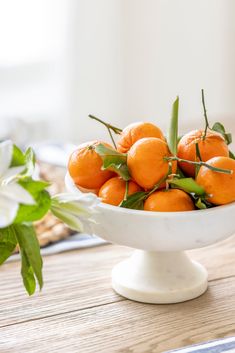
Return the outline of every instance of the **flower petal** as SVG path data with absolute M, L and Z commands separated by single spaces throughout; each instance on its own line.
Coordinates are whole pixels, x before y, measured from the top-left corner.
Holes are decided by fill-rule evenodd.
M 8 198 L 4 196 L 0 195 L 0 228 L 3 228 L 8 226 L 12 224 L 17 214 L 18 208 L 19 206 L 17 202 Z
M 2 176 L 2 183 L 6 184 L 10 182 L 13 178 L 18 176 L 21 172 L 25 170 L 25 166 L 20 166 L 16 167 L 13 167 L 8 169 Z
M 13 150 L 13 146 L 12 141 L 8 140 L 1 143 L 0 144 L 0 162 L 1 160 L 0 167 L 0 178 L 7 171 L 11 163 Z
M 100 200 L 95 194 L 91 193 L 86 193 L 79 195 L 78 195 L 71 193 L 63 193 L 53 196 L 54 197 L 52 198 L 60 203 L 77 202 L 85 206 L 91 207 L 95 207 L 100 201 Z
M 62 210 L 52 206 L 51 211 L 56 217 L 60 219 L 67 225 L 72 229 L 77 231 L 82 232 L 84 229 L 83 224 L 79 219 L 79 218 L 63 210 L 62 212 Z
M 11 184 L 3 185 L 0 188 L 0 197 L 1 195 L 3 196 L 18 203 L 32 205 L 36 204 L 35 203 L 35 201 L 29 192 L 26 190 L 20 185 L 16 183 L 9 183 Z

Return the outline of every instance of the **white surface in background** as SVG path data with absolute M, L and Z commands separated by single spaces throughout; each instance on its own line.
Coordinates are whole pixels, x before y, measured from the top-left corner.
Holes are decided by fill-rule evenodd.
M 200 89 L 204 87 L 210 121 L 220 120 L 230 129 L 234 130 L 235 104 L 234 96 L 235 88 L 235 4 L 234 0 L 56 0 L 33 2 L 29 0 L 9 0 L 1 2 L 0 13 L 0 43 L 1 47 L 0 60 L 0 119 L 16 117 L 30 122 L 30 136 L 33 140 L 46 138 L 68 140 L 78 143 L 96 138 L 109 139 L 105 129 L 87 118 L 88 113 L 96 114 L 121 127 L 138 120 L 149 120 L 158 124 L 162 129 L 166 130 L 172 102 L 176 95 L 180 94 L 180 125 L 182 130 L 203 125 L 203 119 L 200 98 Z M 47 124 L 40 127 L 40 122 Z M 35 133 L 31 133 L 35 125 Z

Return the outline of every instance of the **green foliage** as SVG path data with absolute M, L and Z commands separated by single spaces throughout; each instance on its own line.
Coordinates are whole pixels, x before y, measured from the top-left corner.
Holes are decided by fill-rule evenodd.
M 220 122 L 216 122 L 212 127 L 212 130 L 217 132 L 221 134 L 224 138 L 227 144 L 228 145 L 232 143 L 232 134 L 226 132 L 224 127 Z
M 168 183 L 174 188 L 182 189 L 184 191 L 188 193 L 191 193 L 200 196 L 204 196 L 205 194 L 205 190 L 199 185 L 196 182 L 193 178 L 185 178 L 177 179 L 179 178 L 175 178 L 171 180 L 168 180 Z
M 36 181 L 31 178 L 27 177 L 27 178 L 20 180 L 19 184 L 29 192 L 33 197 L 36 202 L 35 205 L 25 205 L 21 204 L 20 206 L 14 223 L 18 224 L 24 222 L 32 222 L 40 219 L 47 213 L 50 208 L 51 204 L 51 199 L 49 193 L 45 189 L 49 184 L 43 181 Z
M 177 153 L 178 135 L 178 119 L 179 101 L 179 97 L 177 97 L 173 104 L 172 109 L 172 113 L 171 118 L 170 125 L 167 137 L 167 142 L 170 150 L 173 155 L 176 155 Z
M 14 250 L 17 244 L 17 240 L 15 236 L 14 232 L 11 231 L 11 227 L 6 227 L 8 228 L 0 228 L 0 265 L 3 264 L 12 253 Z
M 115 172 L 126 181 L 130 180 L 130 176 L 127 165 L 127 155 L 125 154 L 120 153 L 113 149 L 107 147 L 102 144 L 100 144 L 95 147 L 95 151 L 99 154 L 103 161 L 103 164 L 102 169 L 105 170 L 110 170 Z
M 125 199 L 127 200 L 123 200 L 119 206 L 125 208 L 143 210 L 144 202 L 148 195 L 148 192 L 145 192 L 141 191 L 130 195 Z
M 13 151 L 11 163 L 11 167 L 13 167 L 25 165 L 25 156 L 23 152 L 15 145 L 13 145 Z
M 33 226 L 29 224 L 20 224 L 18 225 L 12 225 L 11 228 L 14 233 L 17 240 L 19 244 L 21 254 L 22 262 L 21 272 L 24 284 L 27 291 L 29 295 L 33 294 L 35 290 L 36 286 L 36 282 L 35 278 L 37 279 L 40 289 L 41 289 L 43 285 L 42 268 L 43 262 L 42 264 L 42 259 L 40 253 L 40 247 Z

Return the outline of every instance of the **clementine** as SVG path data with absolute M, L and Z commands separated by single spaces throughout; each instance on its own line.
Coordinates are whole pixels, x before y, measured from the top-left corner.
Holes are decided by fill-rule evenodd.
M 101 143 L 110 148 L 112 148 L 110 145 L 101 141 L 92 141 L 79 145 L 78 147 L 71 155 L 69 160 L 68 167 L 69 173 L 73 180 L 75 184 L 82 188 L 89 189 L 98 189 L 110 178 L 115 175 L 112 171 L 106 170 L 101 169 L 103 163 L 101 157 L 96 153 L 95 148 L 99 143 Z
M 126 182 L 122 179 L 119 177 L 113 177 L 104 183 L 102 187 L 100 188 L 98 196 L 101 198 L 102 202 L 117 206 L 123 201 L 125 195 L 126 187 Z M 134 182 L 129 180 L 128 185 L 128 195 L 130 195 L 138 191 L 141 191 L 141 188 Z
M 178 147 L 178 152 L 177 154 L 179 158 L 185 159 L 191 161 L 197 161 L 196 152 L 196 143 L 198 143 L 201 159 L 204 162 L 214 157 L 218 156 L 222 156 L 229 157 L 229 150 L 224 138 L 221 134 L 211 130 L 207 131 L 206 135 L 204 140 L 204 130 L 193 130 L 183 136 L 179 142 Z M 179 165 L 183 172 L 189 176 L 194 177 L 195 175 L 195 166 L 184 162 L 179 162 Z
M 168 190 L 163 190 L 157 191 L 151 194 L 146 200 L 144 204 L 144 210 L 148 211 L 169 212 L 190 211 L 195 209 L 194 203 L 193 202 L 190 196 L 185 192 L 181 190 L 177 189 L 170 189 Z
M 198 174 L 196 179 L 197 183 L 203 187 L 208 196 L 208 201 L 216 205 L 221 205 L 229 203 L 235 201 L 235 160 L 227 157 L 215 157 L 205 162 L 214 167 L 231 170 L 233 174 L 227 174 L 213 171 L 204 166 L 201 167 Z
M 143 138 L 150 137 L 154 137 L 162 139 L 160 140 L 165 140 L 164 136 L 162 132 L 158 127 L 151 123 L 145 122 L 137 122 L 129 125 L 121 132 L 120 137 L 117 143 L 117 150 L 122 153 L 127 153 L 128 151 L 135 142 Z
M 130 149 L 128 153 L 127 159 L 127 163 L 129 171 L 132 177 L 136 183 L 145 189 L 151 189 L 167 174 L 169 166 L 169 162 L 163 159 L 167 157 L 171 156 L 167 143 L 159 138 L 150 137 L 138 140 Z M 176 162 L 172 162 L 172 170 L 174 174 L 176 172 L 177 164 Z

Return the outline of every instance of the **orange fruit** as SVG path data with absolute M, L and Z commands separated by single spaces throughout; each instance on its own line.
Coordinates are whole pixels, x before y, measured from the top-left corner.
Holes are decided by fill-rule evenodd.
M 122 153 L 127 153 L 133 144 L 137 141 L 143 138 L 150 137 L 154 137 L 159 138 L 163 140 L 165 140 L 164 136 L 162 132 L 158 127 L 151 123 L 145 122 L 137 122 L 129 125 L 125 128 L 124 129 L 120 135 L 119 139 L 117 143 L 117 150 Z
M 178 146 L 178 151 L 177 155 L 179 158 L 186 159 L 192 161 L 197 161 L 196 154 L 196 143 L 197 141 L 202 161 L 206 161 L 214 157 L 218 156 L 222 156 L 229 157 L 229 150 L 224 138 L 221 134 L 214 131 L 207 131 L 206 135 L 205 140 L 203 140 L 204 130 L 193 130 L 183 136 L 180 140 Z M 183 172 L 189 176 L 194 177 L 195 175 L 195 166 L 184 162 L 179 162 L 179 165 Z
M 99 192 L 99 188 L 97 189 L 88 189 L 84 188 L 77 184 L 76 185 L 77 187 L 81 192 L 86 193 L 93 193 L 97 195 L 97 197 Z
M 113 177 L 104 183 L 104 185 L 100 188 L 98 196 L 101 198 L 102 202 L 117 206 L 121 203 L 124 198 L 125 194 L 126 186 L 126 182 L 122 179 L 119 177 Z M 141 188 L 134 182 L 129 180 L 128 195 L 130 195 L 138 191 L 141 191 Z
M 167 174 L 168 170 L 168 161 L 164 161 L 164 157 L 172 156 L 171 155 L 166 142 L 158 138 L 151 137 L 149 138 L 144 138 L 137 141 L 130 149 L 127 156 L 127 163 L 129 171 L 132 177 L 136 183 L 145 189 L 151 189 Z M 172 162 L 173 170 L 175 174 L 177 165 L 176 162 Z
M 224 169 L 232 170 L 234 172 L 231 174 L 226 174 L 214 171 L 211 170 L 204 166 L 201 167 L 198 174 L 196 179 L 197 183 L 203 187 L 208 195 L 211 195 L 208 197 L 208 201 L 216 205 L 221 205 L 229 203 L 235 201 L 235 160 L 227 157 L 215 157 L 205 162 L 212 166 Z
M 146 200 L 144 204 L 144 210 L 148 211 L 169 212 L 188 211 L 195 210 L 195 207 L 193 202 L 190 196 L 185 192 L 181 190 L 177 189 L 170 189 L 168 190 L 163 190 L 157 191 L 151 194 Z
M 115 175 L 112 171 L 106 170 L 101 170 L 102 165 L 103 163 L 101 157 L 97 154 L 95 150 L 95 146 L 101 143 L 110 148 L 113 148 L 108 144 L 101 141 L 92 141 L 79 145 L 78 147 L 71 155 L 69 160 L 68 167 L 69 173 L 73 180 L 75 184 L 82 188 L 89 189 L 98 189 L 110 178 Z

